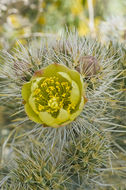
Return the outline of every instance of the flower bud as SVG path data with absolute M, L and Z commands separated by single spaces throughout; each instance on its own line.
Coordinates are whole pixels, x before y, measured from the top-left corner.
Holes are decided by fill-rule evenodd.
M 96 75 L 100 68 L 100 67 L 96 58 L 92 56 L 82 56 L 79 60 L 79 64 L 77 65 L 75 69 L 84 76 L 87 77 L 91 77 L 95 75 Z

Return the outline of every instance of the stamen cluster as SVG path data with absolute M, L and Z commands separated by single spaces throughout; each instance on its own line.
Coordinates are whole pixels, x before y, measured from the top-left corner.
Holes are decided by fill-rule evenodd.
M 75 106 L 70 100 L 70 96 L 72 87 L 71 86 L 69 82 L 65 81 L 60 82 L 58 78 L 58 77 L 53 76 L 55 77 L 50 77 L 43 80 L 38 84 L 38 88 L 36 88 L 35 92 L 34 90 L 34 94 L 36 106 L 38 111 L 46 111 L 52 115 L 53 117 L 57 117 L 58 114 L 61 108 L 65 109 L 66 110 L 70 113 L 74 112 L 75 108 Z

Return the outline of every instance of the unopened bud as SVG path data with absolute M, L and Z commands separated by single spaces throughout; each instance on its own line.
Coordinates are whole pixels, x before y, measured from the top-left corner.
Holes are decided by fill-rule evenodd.
M 80 73 L 86 77 L 91 77 L 95 75 L 96 75 L 100 68 L 100 67 L 96 58 L 92 56 L 82 56 L 79 60 L 79 64 L 77 65 L 75 69 Z

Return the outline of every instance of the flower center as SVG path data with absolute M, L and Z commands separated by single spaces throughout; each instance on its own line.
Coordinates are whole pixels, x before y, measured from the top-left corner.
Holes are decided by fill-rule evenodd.
M 48 106 L 52 108 L 53 109 L 57 109 L 59 105 L 58 106 L 57 98 L 53 97 L 55 98 L 53 98 L 48 101 Z
M 38 87 L 39 88 L 36 88 L 34 92 L 35 102 L 37 109 L 40 113 L 42 111 L 46 111 L 49 113 L 54 117 L 57 117 L 58 114 L 60 109 L 62 108 L 70 112 L 75 109 L 75 106 L 71 103 L 70 98 L 71 90 L 72 88 L 70 83 L 69 82 L 62 79 L 62 80 L 57 77 L 53 76 L 55 77 L 50 77 L 43 80 L 43 79 L 39 82 Z

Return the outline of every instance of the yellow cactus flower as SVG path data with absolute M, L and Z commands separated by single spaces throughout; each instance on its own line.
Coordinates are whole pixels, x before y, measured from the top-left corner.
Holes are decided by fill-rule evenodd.
M 43 69 L 35 72 L 33 76 L 30 81 L 24 84 L 22 88 L 22 96 L 24 100 L 25 104 L 25 110 L 27 114 L 30 119 L 37 123 L 44 124 L 51 127 L 58 127 L 63 126 L 71 122 L 82 112 L 85 102 L 83 85 L 83 81 L 81 76 L 77 71 L 73 70 L 70 69 L 65 66 L 58 64 L 51 64 Z

